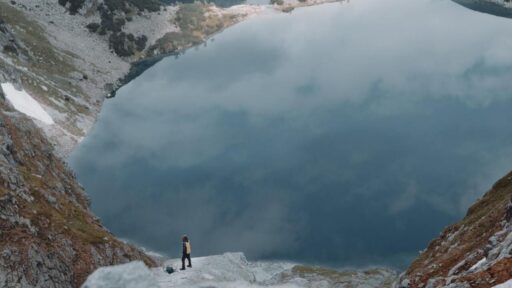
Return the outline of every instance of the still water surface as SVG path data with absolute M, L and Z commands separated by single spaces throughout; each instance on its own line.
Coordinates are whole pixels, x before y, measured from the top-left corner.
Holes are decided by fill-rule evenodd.
M 258 17 L 229 29 L 205 45 L 176 58 L 167 58 L 121 89 L 115 98 L 107 101 L 93 131 L 70 158 L 72 166 L 91 197 L 93 210 L 116 235 L 171 256 L 180 254 L 179 236 L 185 232 L 191 236 L 195 256 L 242 250 L 252 259 L 283 259 L 335 266 L 381 264 L 403 267 L 445 226 L 460 218 L 471 203 L 512 166 L 512 136 L 510 132 L 512 95 L 512 21 L 471 11 L 446 0 L 359 0 L 297 10 L 290 15 L 274 15 Z

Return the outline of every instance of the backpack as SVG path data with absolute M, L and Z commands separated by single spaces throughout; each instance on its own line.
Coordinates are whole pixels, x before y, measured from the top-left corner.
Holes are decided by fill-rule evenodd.
M 165 268 L 165 272 L 168 272 L 166 273 L 171 274 L 175 272 L 174 268 L 170 266 L 168 266 Z

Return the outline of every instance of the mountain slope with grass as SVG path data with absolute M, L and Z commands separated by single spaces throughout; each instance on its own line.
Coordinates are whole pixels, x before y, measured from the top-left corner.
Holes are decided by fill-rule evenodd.
M 397 287 L 491 287 L 512 279 L 512 172 L 494 184 L 488 192 L 470 208 L 462 221 L 445 229 L 437 239 L 433 240 L 402 276 Z
M 64 162 L 56 156 L 52 147 L 45 136 L 27 116 L 7 106 L 5 98 L 0 94 L 0 287 L 78 287 L 90 273 L 100 266 L 137 260 L 141 260 L 151 267 L 156 263 L 134 247 L 115 239 L 90 212 L 88 198 Z

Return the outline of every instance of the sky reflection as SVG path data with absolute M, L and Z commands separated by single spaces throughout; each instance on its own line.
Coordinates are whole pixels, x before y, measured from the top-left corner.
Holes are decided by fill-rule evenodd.
M 166 59 L 120 90 L 114 99 L 107 101 L 95 129 L 71 157 L 71 163 L 92 199 L 93 209 L 115 234 L 175 257 L 179 252 L 179 237 L 183 232 L 191 235 L 196 256 L 240 250 L 255 259 L 287 259 L 335 266 L 381 264 L 402 267 L 445 226 L 461 217 L 470 204 L 512 167 L 512 134 L 508 133 L 512 100 L 512 21 L 467 10 L 449 1 L 435 0 L 359 0 L 298 10 L 289 15 L 275 15 L 256 18 L 227 30 L 203 47 L 189 51 L 178 59 Z

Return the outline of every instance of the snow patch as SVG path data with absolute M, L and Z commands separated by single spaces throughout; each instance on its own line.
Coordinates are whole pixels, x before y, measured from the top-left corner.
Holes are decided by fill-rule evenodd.
M 136 261 L 125 264 L 114 266 L 100 268 L 93 273 L 82 286 L 82 288 L 154 288 L 158 286 L 151 271 L 146 267 L 144 263 L 140 261 Z
M 512 288 L 512 279 L 511 279 L 506 282 L 495 286 L 492 288 Z
M 485 257 L 480 260 L 474 265 L 468 270 L 471 271 L 472 271 L 477 269 L 481 267 L 487 260 Z
M 6 97 L 16 110 L 42 122 L 49 125 L 55 124 L 53 120 L 47 112 L 43 109 L 39 103 L 26 92 L 23 90 L 18 90 L 10 83 L 1 83 L 2 90 L 3 90 Z

